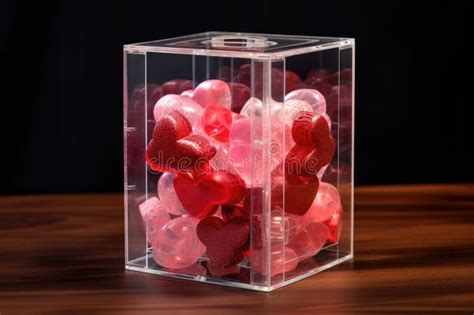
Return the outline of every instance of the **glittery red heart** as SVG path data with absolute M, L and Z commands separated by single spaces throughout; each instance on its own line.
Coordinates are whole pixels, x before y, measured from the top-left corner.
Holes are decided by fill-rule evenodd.
M 292 127 L 292 136 L 296 144 L 289 152 L 285 160 L 285 169 L 287 180 L 291 183 L 302 181 L 305 182 L 311 181 L 322 167 L 330 163 L 335 153 L 336 147 L 335 141 L 330 132 L 328 124 L 325 118 L 318 114 L 307 112 L 300 112 L 296 117 Z
M 225 223 L 223 220 L 217 217 L 207 217 L 199 222 L 197 229 L 197 234 L 202 243 L 206 246 L 208 256 L 212 264 L 217 267 L 229 267 L 238 263 L 244 258 L 244 253 L 249 244 L 250 236 L 250 228 L 248 222 L 242 218 L 234 218 Z
M 178 111 L 174 111 L 159 120 L 156 124 L 153 133 L 153 137 L 148 145 L 147 152 L 147 162 L 152 170 L 164 172 L 190 172 L 203 171 L 207 169 L 208 162 L 216 153 L 216 148 L 204 137 L 196 134 L 192 134 L 192 127 L 186 118 Z
M 293 123 L 292 128 L 292 136 L 295 142 L 299 144 L 315 148 L 328 141 L 327 139 L 330 135 L 329 126 L 325 118 L 319 114 L 303 111 L 297 114 Z
M 244 198 L 247 193 L 245 183 L 239 175 L 223 171 L 212 171 L 198 179 L 194 179 L 188 175 L 180 174 L 176 177 L 173 184 L 177 195 L 183 206 L 190 215 L 198 218 L 202 218 L 213 213 L 218 205 L 227 204 L 234 204 L 239 202 Z

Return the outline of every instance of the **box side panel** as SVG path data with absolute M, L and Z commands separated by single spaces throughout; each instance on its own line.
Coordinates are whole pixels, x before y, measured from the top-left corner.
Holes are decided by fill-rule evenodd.
M 145 200 L 146 184 L 145 180 L 147 169 L 145 161 L 146 133 L 146 96 L 147 91 L 145 71 L 146 63 L 145 55 L 141 54 L 125 53 L 124 56 L 124 173 L 125 217 L 125 251 L 126 263 L 138 266 L 144 266 L 144 262 L 139 262 L 136 260 L 146 255 L 147 246 L 146 239 L 146 232 L 144 228 L 139 210 L 139 205 Z
M 352 210 L 353 206 L 352 163 L 352 85 L 352 47 L 341 49 L 339 48 L 292 56 L 285 59 L 283 72 L 285 85 L 285 100 L 283 106 L 277 102 L 273 103 L 273 120 L 279 119 L 290 131 L 290 138 L 281 138 L 280 143 L 289 143 L 281 170 L 272 169 L 271 223 L 273 228 L 280 222 L 279 233 L 273 233 L 271 239 L 272 264 L 271 279 L 271 287 L 278 287 L 282 285 L 326 269 L 352 255 Z M 273 63 L 273 72 L 281 67 L 278 63 Z M 278 187 L 277 174 L 283 187 Z M 279 209 L 283 209 L 282 215 L 277 215 Z M 273 95 L 275 102 L 280 95 Z
M 140 152 L 142 161 L 138 161 L 137 165 L 145 161 L 148 166 L 137 175 L 142 186 L 136 194 L 141 202 L 132 210 L 143 222 L 140 227 L 143 241 L 147 248 L 135 262 L 154 273 L 208 282 L 239 286 L 246 285 L 260 289 L 269 287 L 268 272 L 262 270 L 268 268 L 268 257 L 262 253 L 264 245 L 262 234 L 268 231 L 264 221 L 259 220 L 262 216 L 266 194 L 262 184 L 264 180 L 262 166 L 269 174 L 269 167 L 264 161 L 264 120 L 262 116 L 263 65 L 261 61 L 239 58 L 186 55 L 148 52 L 143 62 L 146 67 L 145 79 L 146 97 L 142 95 L 144 104 L 141 116 L 143 132 Z M 245 243 L 235 245 L 236 235 L 244 238 Z
M 340 70 L 338 96 L 338 121 L 337 125 L 338 131 L 337 163 L 338 175 L 337 182 L 340 193 L 343 212 L 342 213 L 342 227 L 340 239 L 338 246 L 339 255 L 349 254 L 353 254 L 353 194 L 354 180 L 353 176 L 354 170 L 354 105 L 354 47 L 352 46 L 340 50 Z

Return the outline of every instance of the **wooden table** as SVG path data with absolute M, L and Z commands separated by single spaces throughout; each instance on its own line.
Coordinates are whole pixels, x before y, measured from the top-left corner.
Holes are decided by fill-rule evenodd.
M 0 196 L 0 314 L 57 314 L 118 313 L 223 314 L 228 312 L 247 314 L 271 313 L 316 314 L 335 312 L 340 314 L 421 313 L 457 313 L 472 314 L 474 310 L 474 184 L 430 185 L 360 187 L 356 189 L 355 257 L 353 261 L 271 293 L 260 293 L 224 287 L 180 281 L 141 273 L 124 271 L 123 250 L 123 210 L 121 194 L 98 195 Z

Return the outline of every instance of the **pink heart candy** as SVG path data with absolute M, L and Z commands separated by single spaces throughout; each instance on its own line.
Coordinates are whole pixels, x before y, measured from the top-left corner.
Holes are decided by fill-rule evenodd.
M 159 99 L 154 108 L 153 113 L 155 121 L 158 121 L 162 118 L 174 111 L 178 111 L 188 120 L 192 127 L 195 132 L 199 125 L 199 121 L 203 111 L 201 106 L 191 99 L 187 97 L 173 94 L 163 96 L 161 99 Z
M 153 247 L 153 258 L 158 264 L 166 268 L 175 269 L 180 269 L 188 267 L 194 264 L 204 254 L 206 249 L 197 236 L 196 231 L 198 220 L 190 217 L 179 217 L 170 221 L 165 225 L 161 229 L 157 234 L 156 240 L 152 243 Z
M 235 168 L 246 182 L 249 185 L 253 187 L 261 184 L 263 179 L 264 169 L 264 152 L 266 149 L 270 157 L 270 165 L 271 169 L 275 168 L 283 159 L 286 154 L 293 145 L 290 129 L 279 121 L 272 121 L 270 126 L 271 142 L 267 145 L 264 144 L 263 137 L 263 121 L 261 117 L 244 117 L 233 123 L 230 130 L 229 139 L 230 143 L 229 150 L 229 157 Z M 285 135 L 285 144 L 283 144 L 283 138 Z
M 148 240 L 152 245 L 155 241 L 158 233 L 164 225 L 170 221 L 170 217 L 168 213 L 164 210 L 160 201 L 157 197 L 153 197 L 148 199 L 139 205 L 139 210 L 141 214 L 143 221 L 145 225 L 145 229 L 148 230 Z
M 190 89 L 191 90 L 187 90 L 181 93 L 180 95 L 183 96 L 187 97 L 192 99 L 193 93 L 194 95 L 194 90 Z
M 177 196 L 173 185 L 176 175 L 172 173 L 163 173 L 158 181 L 157 189 L 158 191 L 158 195 L 160 199 L 162 208 L 168 212 L 174 215 L 181 215 L 186 214 L 186 211 L 179 200 L 178 196 Z
M 206 80 L 198 85 L 194 90 L 192 98 L 199 104 L 204 108 L 210 105 L 219 106 L 223 106 L 230 109 L 232 101 L 230 89 L 226 82 L 219 80 Z
M 296 100 L 304 101 L 312 107 L 313 112 L 321 115 L 326 113 L 326 101 L 324 97 L 318 90 L 310 89 L 299 89 L 293 91 L 285 96 L 285 101 Z
M 272 276 L 293 270 L 297 267 L 299 261 L 297 255 L 292 249 L 287 247 L 276 246 L 271 249 L 270 264 L 270 271 L 269 269 L 270 276 Z M 264 258 L 265 252 L 261 250 L 256 250 L 252 252 L 251 259 L 251 267 L 257 272 L 264 275 L 268 272 L 265 270 L 266 264 Z
M 321 182 L 317 195 L 308 211 L 303 217 L 303 226 L 306 226 L 314 222 L 325 224 L 329 229 L 328 242 L 337 242 L 340 236 L 342 224 L 342 210 L 340 198 L 337 188 L 330 184 L 325 182 Z
M 300 230 L 287 246 L 293 250 L 294 250 L 300 261 L 313 256 L 317 254 L 322 248 L 326 242 L 329 236 L 329 229 L 325 224 L 316 222 L 311 222 L 304 227 L 304 228 Z

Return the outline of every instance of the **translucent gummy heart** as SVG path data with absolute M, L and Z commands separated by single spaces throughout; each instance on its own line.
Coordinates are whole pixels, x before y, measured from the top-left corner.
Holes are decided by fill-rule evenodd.
M 206 249 L 197 236 L 196 232 L 196 228 L 199 221 L 196 219 L 188 217 L 179 217 L 168 222 L 158 233 L 154 243 L 152 243 L 153 247 L 153 258 L 161 266 L 172 269 L 180 269 L 188 267 L 192 265 L 204 254 Z
M 195 90 L 189 89 L 191 90 L 187 90 L 181 93 L 180 95 L 183 96 L 187 97 L 192 99 L 192 98 L 194 91 Z
M 313 256 L 317 254 L 322 248 L 326 242 L 329 236 L 329 231 L 328 227 L 324 224 L 316 222 L 311 222 L 300 229 L 296 235 L 287 246 L 293 250 L 296 254 L 300 261 Z
M 195 132 L 198 126 L 199 128 L 199 121 L 203 111 L 202 107 L 190 98 L 180 95 L 171 94 L 162 97 L 158 101 L 154 107 L 153 113 L 155 121 L 158 121 L 162 118 L 174 111 L 180 112 L 188 120 L 192 127 Z
M 244 179 L 249 186 L 257 186 L 262 183 L 265 166 L 264 156 L 267 151 L 271 169 L 275 168 L 281 162 L 288 151 L 293 145 L 293 141 L 289 133 L 290 129 L 285 125 L 273 119 L 270 124 L 270 143 L 265 144 L 263 133 L 263 119 L 259 117 L 250 118 L 246 117 L 237 121 L 232 125 L 229 136 L 230 145 L 229 148 L 229 158 L 232 162 L 234 167 Z
M 229 143 L 229 134 L 232 123 L 233 118 L 231 110 L 229 108 L 217 105 L 210 105 L 205 107 L 202 115 L 201 121 L 202 127 L 204 131 L 207 135 L 220 142 L 225 143 Z
M 160 201 L 157 197 L 153 197 L 148 199 L 144 202 L 139 205 L 139 210 L 141 214 L 145 227 L 148 232 L 148 239 L 149 243 L 153 244 L 156 239 L 158 233 L 164 225 L 170 221 L 170 217 L 168 213 L 164 210 Z
M 157 185 L 158 193 L 161 203 L 163 209 L 170 213 L 174 215 L 182 215 L 186 213 L 186 211 L 179 200 L 174 189 L 173 183 L 176 175 L 171 173 L 163 173 L 160 178 Z
M 231 172 L 235 172 L 235 170 L 233 166 L 233 164 L 229 158 L 229 147 L 225 145 L 216 145 L 217 151 L 216 155 L 210 160 L 210 165 L 212 169 L 216 171 L 221 170 L 229 171 Z
M 313 110 L 313 112 L 318 114 L 322 114 L 326 113 L 326 101 L 323 95 L 318 90 L 310 89 L 300 89 L 290 92 L 292 93 L 287 94 L 285 98 L 285 102 L 291 100 L 300 100 L 305 102 L 311 106 Z
M 312 107 L 307 103 L 303 101 L 297 100 L 288 100 L 287 102 L 286 100 L 283 109 L 278 112 L 278 118 L 283 122 L 290 127 L 293 125 L 293 122 L 298 114 L 299 113 L 303 111 L 312 111 Z
M 218 106 L 222 106 L 230 109 L 232 101 L 231 96 L 231 92 L 229 86 L 224 81 L 218 80 L 208 80 L 201 83 L 195 88 L 192 96 L 193 100 L 194 100 L 204 108 L 210 105 Z
M 271 242 L 278 244 L 286 244 L 294 238 L 299 228 L 300 222 L 299 217 L 290 213 L 285 213 L 280 207 L 276 207 L 276 209 L 271 211 L 270 226 L 270 232 Z M 261 221 L 264 218 L 260 218 Z
M 292 249 L 287 247 L 276 246 L 271 249 L 270 258 L 270 268 L 269 272 L 271 276 L 294 270 L 297 266 L 299 261 L 297 255 Z M 265 267 L 268 266 L 265 262 L 264 258 L 265 256 L 265 252 L 261 250 L 257 250 L 252 252 L 251 259 L 251 265 L 254 270 L 259 273 L 263 275 L 269 274 Z
M 263 115 L 263 104 L 261 100 L 257 98 L 253 97 L 251 97 L 245 104 L 242 108 L 240 112 L 241 115 L 248 117 L 262 117 Z M 274 115 L 281 111 L 282 107 L 282 104 L 278 102 L 272 102 L 271 105 L 270 111 L 270 115 Z
M 339 193 L 336 187 L 328 183 L 322 182 L 315 198 L 310 208 L 303 218 L 302 218 L 304 226 L 314 222 L 325 224 L 329 229 L 329 235 L 328 237 L 330 242 L 335 242 L 339 239 L 342 222 L 342 208 Z

